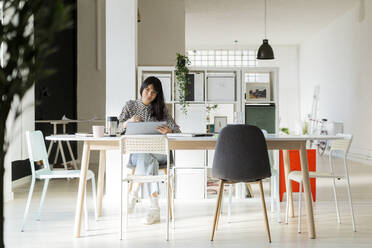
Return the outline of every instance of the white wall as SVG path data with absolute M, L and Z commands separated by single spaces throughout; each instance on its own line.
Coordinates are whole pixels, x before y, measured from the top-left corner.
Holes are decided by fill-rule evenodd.
M 372 41 L 372 1 L 365 1 L 365 12 L 364 19 L 360 20 L 360 12 L 359 5 L 337 19 L 318 33 L 314 34 L 312 38 L 300 45 L 299 67 L 300 71 L 301 113 L 301 118 L 311 111 L 313 89 L 315 85 L 320 85 L 320 118 L 324 117 L 334 121 L 340 121 L 344 122 L 344 131 L 355 135 L 351 149 L 351 157 L 372 161 L 372 117 L 372 99 L 371 95 L 372 91 L 372 51 L 371 47 Z
M 139 0 L 138 5 L 140 13 L 141 21 L 138 25 L 138 65 L 145 66 L 164 66 L 175 65 L 176 61 L 176 53 L 184 54 L 185 44 L 185 5 L 184 0 Z
M 6 140 L 9 144 L 8 150 L 5 158 L 4 189 L 4 200 L 5 202 L 13 199 L 12 184 L 11 162 L 16 160 L 20 160 L 27 159 L 28 155 L 26 139 L 25 132 L 36 129 L 34 123 L 35 119 L 34 96 L 34 87 L 31 87 L 27 92 L 24 97 L 21 103 L 18 98 L 15 98 L 12 104 L 11 112 L 9 114 L 6 125 Z M 16 114 L 17 108 L 21 113 L 16 119 Z
M 298 60 L 298 46 L 273 46 L 275 60 L 258 60 L 258 66 L 263 67 L 279 67 L 279 122 L 280 120 L 279 126 L 280 128 L 284 127 L 288 128 L 291 133 L 297 132 L 301 125 L 300 122 L 299 90 Z
M 266 61 L 262 60 L 257 63 L 259 67 L 279 67 L 279 109 L 280 127 L 285 127 L 289 128 L 291 132 L 295 132 L 300 124 L 299 87 L 298 62 L 298 46 L 290 45 L 286 46 L 280 45 L 282 46 L 271 46 L 273 47 L 275 59 Z M 254 46 L 250 45 L 244 46 L 243 45 L 237 46 L 201 46 L 203 45 L 195 47 L 187 47 L 186 52 L 187 50 L 210 49 L 258 49 L 259 45 Z
M 137 40 L 137 0 L 128 1 L 116 0 L 106 1 L 106 116 L 118 116 L 126 101 L 135 98 L 136 68 Z M 120 155 L 118 151 L 107 152 L 106 183 L 106 194 L 105 199 L 109 199 L 110 205 L 114 206 L 115 211 L 120 209 L 118 204 L 112 204 L 113 202 L 118 203 L 120 194 Z

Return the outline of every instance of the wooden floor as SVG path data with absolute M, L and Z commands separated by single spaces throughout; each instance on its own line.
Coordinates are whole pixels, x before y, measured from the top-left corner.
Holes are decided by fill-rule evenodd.
M 289 225 L 277 223 L 274 214 L 270 221 L 272 244 L 268 243 L 259 199 L 234 200 L 231 220 L 226 214 L 221 217 L 219 228 L 216 233 L 214 242 L 209 241 L 216 200 L 212 199 L 196 201 L 176 200 L 176 218 L 175 229 L 171 229 L 170 242 L 165 241 L 165 202 L 161 201 L 162 209 L 162 217 L 161 224 L 147 226 L 140 223 L 146 211 L 149 203 L 144 199 L 129 220 L 129 230 L 124 234 L 125 240 L 119 241 L 119 216 L 115 214 L 108 214 L 96 221 L 94 220 L 92 202 L 88 199 L 90 213 L 89 230 L 82 232 L 82 237 L 77 239 L 72 237 L 78 180 L 55 180 L 50 182 L 40 222 L 35 221 L 36 214 L 42 189 L 42 184 L 39 180 L 35 187 L 34 197 L 31 205 L 29 218 L 23 233 L 19 232 L 29 186 L 28 184 L 14 188 L 15 199 L 5 205 L 5 247 L 152 247 L 290 247 L 372 247 L 372 166 L 352 163 L 351 176 L 352 192 L 354 199 L 357 232 L 352 232 L 350 213 L 347 202 L 347 196 L 344 181 L 337 182 L 340 186 L 338 190 L 340 201 L 341 218 L 342 224 L 337 223 L 331 185 L 328 180 L 317 180 L 318 200 L 314 205 L 317 239 L 313 240 L 308 239 L 306 220 L 304 215 L 302 225 L 303 233 L 297 234 L 297 217 L 289 219 Z M 266 200 L 270 212 L 269 195 L 269 184 L 265 183 Z M 317 170 L 327 168 L 326 160 L 322 159 Z M 283 202 L 282 207 L 282 213 L 284 218 L 285 206 Z M 295 213 L 297 214 L 297 202 L 295 202 Z M 253 186 L 254 190 L 258 192 L 257 186 Z M 92 197 L 89 191 L 88 196 Z

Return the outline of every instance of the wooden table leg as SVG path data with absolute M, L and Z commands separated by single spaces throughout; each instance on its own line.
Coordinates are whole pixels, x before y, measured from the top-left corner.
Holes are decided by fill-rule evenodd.
M 58 145 L 60 150 L 62 159 L 64 166 L 65 170 L 68 170 L 67 164 L 65 156 L 63 149 L 62 142 L 60 141 L 58 141 Z
M 101 149 L 100 154 L 99 164 L 98 179 L 97 198 L 97 217 L 102 216 L 102 202 L 104 186 L 104 177 L 105 171 L 106 155 L 106 151 Z
M 78 196 L 76 208 L 75 218 L 74 233 L 74 237 L 80 237 L 81 220 L 84 203 L 84 196 L 86 188 L 86 181 L 87 173 L 89 165 L 90 147 L 90 146 L 89 142 L 85 141 L 84 143 L 83 150 L 80 175 L 78 192 Z
M 73 165 L 75 170 L 79 170 L 78 169 L 75 157 L 74 156 L 71 146 L 69 141 L 67 140 L 66 142 L 70 155 Z
M 288 188 L 286 189 L 289 193 L 289 199 L 287 199 L 289 202 L 289 215 L 290 217 L 294 217 L 293 197 L 292 192 L 292 183 L 287 184 L 288 179 L 288 175 L 290 172 L 291 171 L 290 166 L 289 150 L 283 150 L 283 158 L 285 175 L 286 185 L 288 185 Z
M 301 165 L 303 177 L 303 186 L 304 190 L 306 207 L 307 212 L 307 216 L 308 222 L 307 220 L 309 231 L 309 238 L 315 239 L 316 237 L 314 218 L 311 194 L 310 183 L 308 165 L 307 153 L 306 148 L 306 142 L 303 142 L 301 146 L 300 153 Z

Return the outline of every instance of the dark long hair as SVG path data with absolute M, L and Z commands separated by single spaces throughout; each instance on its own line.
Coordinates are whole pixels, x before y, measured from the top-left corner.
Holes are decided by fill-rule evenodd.
M 146 78 L 142 84 L 140 88 L 140 94 L 142 98 L 142 93 L 144 89 L 150 85 L 153 85 L 154 90 L 158 93 L 157 94 L 156 98 L 151 102 L 152 115 L 150 116 L 155 117 L 156 120 L 160 121 L 164 119 L 164 111 L 165 107 L 164 96 L 162 87 L 161 82 L 157 77 L 151 76 L 147 78 Z

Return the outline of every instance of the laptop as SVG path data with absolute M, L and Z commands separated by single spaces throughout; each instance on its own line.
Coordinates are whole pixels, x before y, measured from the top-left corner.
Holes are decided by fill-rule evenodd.
M 125 133 L 127 135 L 138 135 L 157 134 L 161 134 L 157 129 L 157 127 L 162 126 L 168 124 L 164 121 L 160 121 L 158 122 L 128 122 L 127 125 Z

